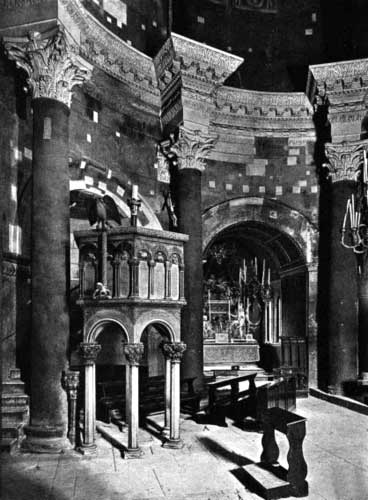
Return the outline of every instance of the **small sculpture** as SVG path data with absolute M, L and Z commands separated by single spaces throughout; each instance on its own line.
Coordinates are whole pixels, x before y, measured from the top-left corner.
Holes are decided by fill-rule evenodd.
M 93 299 L 111 299 L 111 293 L 109 289 L 101 282 L 97 282 L 96 287 L 97 287 L 93 294 Z
M 178 225 L 177 217 L 175 213 L 175 208 L 173 202 L 172 203 L 171 192 L 169 191 L 163 193 L 164 195 L 164 202 L 162 208 L 162 210 L 167 209 L 168 214 L 170 222 L 173 227 L 177 227 Z

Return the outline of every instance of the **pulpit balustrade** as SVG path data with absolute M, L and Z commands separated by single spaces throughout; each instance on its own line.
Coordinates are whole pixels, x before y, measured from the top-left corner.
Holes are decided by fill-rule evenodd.
M 155 300 L 184 300 L 184 270 L 182 245 L 176 247 L 172 240 L 173 233 L 166 233 L 168 235 L 167 241 L 152 241 L 151 232 L 165 233 L 141 228 L 123 228 L 119 227 L 106 231 L 80 231 L 75 233 L 80 250 L 79 282 L 81 299 L 92 298 L 97 282 L 102 282 L 110 292 L 112 299 L 131 298 L 137 298 Z M 100 244 L 100 240 L 106 240 L 106 246 Z M 106 254 L 100 251 L 106 247 Z

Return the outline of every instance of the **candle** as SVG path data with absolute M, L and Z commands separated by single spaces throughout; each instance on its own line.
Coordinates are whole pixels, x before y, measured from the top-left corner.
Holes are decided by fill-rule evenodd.
M 257 263 L 257 257 L 255 257 L 255 274 L 257 278 L 258 276 L 258 271 L 257 266 L 258 268 Z
M 138 185 L 133 185 L 132 188 L 132 199 L 138 200 Z
M 245 259 L 243 259 L 243 277 L 245 284 L 246 282 L 247 268 L 246 266 Z
M 262 274 L 262 283 L 264 286 L 265 274 L 265 259 L 263 259 Z
M 268 272 L 268 283 L 270 286 L 271 271 L 269 267 Z
M 351 197 L 352 201 L 351 202 L 351 213 L 352 227 L 355 227 L 355 199 L 353 194 Z
M 343 221 L 342 230 L 345 231 L 346 227 L 346 222 L 348 213 L 348 209 L 349 203 L 348 201 L 347 205 Z

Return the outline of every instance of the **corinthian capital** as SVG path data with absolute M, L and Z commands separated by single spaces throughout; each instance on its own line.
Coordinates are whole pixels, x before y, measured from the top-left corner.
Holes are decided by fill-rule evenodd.
M 178 139 L 172 146 L 171 144 L 170 152 L 176 155 L 179 170 L 186 169 L 196 169 L 202 172 L 205 168 L 205 159 L 213 148 L 218 137 L 214 135 L 206 134 L 200 130 L 191 130 L 181 125 Z
M 100 345 L 96 343 L 80 343 L 80 354 L 83 360 L 85 365 L 94 365 L 98 355 L 101 349 L 101 345 Z
M 325 145 L 326 154 L 329 160 L 329 164 L 326 165 L 329 169 L 332 180 L 334 182 L 345 180 L 356 180 L 357 171 L 361 163 L 363 163 L 363 149 L 368 150 L 368 141 L 364 141 L 344 142 L 340 144 L 335 144 L 329 143 Z
M 78 48 L 69 42 L 63 29 L 56 27 L 46 33 L 30 32 L 27 37 L 9 38 L 4 38 L 4 47 L 9 59 L 14 60 L 17 66 L 23 69 L 28 76 L 27 82 L 32 92 L 33 98 L 45 97 L 55 99 L 64 103 L 70 107 L 73 87 L 81 84 L 91 76 L 92 66 L 83 60 L 78 54 Z
M 180 362 L 182 358 L 183 354 L 186 349 L 186 344 L 182 342 L 176 342 L 172 343 L 164 342 L 162 345 L 162 349 L 165 356 L 166 357 L 171 359 L 171 361 L 178 362 Z
M 129 343 L 124 345 L 124 353 L 126 357 L 129 364 L 132 365 L 139 365 L 140 362 L 142 358 L 144 350 L 144 345 L 141 343 Z

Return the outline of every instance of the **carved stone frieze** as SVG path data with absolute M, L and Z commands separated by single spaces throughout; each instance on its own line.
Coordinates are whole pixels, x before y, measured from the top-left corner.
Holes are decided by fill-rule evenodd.
M 101 345 L 100 345 L 96 343 L 80 343 L 80 347 L 79 351 L 85 365 L 94 365 L 98 355 L 101 349 Z
M 126 343 L 128 344 L 124 344 L 124 353 L 129 364 L 131 365 L 135 365 L 135 366 L 139 365 L 144 353 L 144 344 L 142 343 Z
M 360 59 L 358 60 L 344 61 L 310 66 L 307 87 L 307 94 L 312 100 L 316 92 L 324 91 L 331 92 L 344 92 L 361 89 L 368 86 L 368 59 Z
M 154 64 L 161 94 L 169 93 L 172 86 L 180 74 L 183 88 L 189 88 L 200 90 L 206 95 L 216 86 L 220 84 L 238 68 L 243 61 L 240 57 L 227 53 L 177 34 L 172 32 L 171 38 L 167 40 L 157 55 L 154 59 Z
M 278 93 L 254 91 L 224 86 L 218 89 L 215 99 L 216 108 L 222 113 L 234 115 L 272 118 L 276 118 L 289 120 L 296 117 L 311 117 L 313 113 L 313 109 L 306 95 L 302 92 L 288 93 Z
M 333 182 L 345 180 L 356 180 L 357 170 L 363 161 L 363 150 L 368 150 L 368 140 L 363 141 L 345 142 L 338 144 L 327 143 L 325 146 L 325 151 L 330 164 L 325 164 L 328 168 Z
M 205 168 L 205 157 L 206 159 L 213 148 L 218 138 L 218 136 L 207 134 L 199 130 L 192 130 L 185 127 L 181 126 L 179 130 L 179 135 L 177 141 L 170 146 L 170 153 L 176 155 L 177 162 L 179 170 L 186 169 L 196 169 L 202 172 Z
M 69 42 L 63 29 L 57 27 L 44 33 L 29 32 L 27 37 L 17 38 L 4 38 L 4 45 L 8 57 L 16 62 L 16 65 L 25 71 L 28 77 L 27 81 L 34 98 L 45 97 L 58 100 L 69 106 L 71 105 L 72 90 L 75 85 L 80 85 L 86 80 L 90 78 L 92 68 L 78 55 L 79 49 Z
M 174 362 L 180 362 L 183 356 L 183 354 L 187 347 L 185 343 L 181 342 L 173 342 L 175 343 L 164 342 L 162 345 L 162 350 L 164 354 L 164 356 Z
M 155 71 L 152 59 L 130 46 L 99 23 L 89 11 L 84 8 L 80 0 L 59 0 L 65 10 L 72 20 L 75 25 L 80 31 L 80 46 L 81 54 L 88 60 L 108 74 L 127 84 L 130 88 L 135 89 L 137 97 L 150 104 L 159 105 L 159 93 Z

